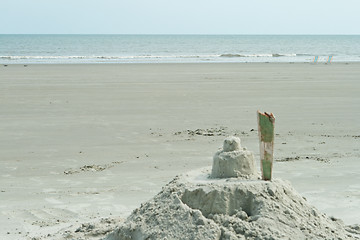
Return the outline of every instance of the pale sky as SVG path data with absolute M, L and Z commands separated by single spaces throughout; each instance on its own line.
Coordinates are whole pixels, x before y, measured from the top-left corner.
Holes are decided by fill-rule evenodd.
M 0 34 L 360 34 L 360 0 L 221 0 L 0 0 Z

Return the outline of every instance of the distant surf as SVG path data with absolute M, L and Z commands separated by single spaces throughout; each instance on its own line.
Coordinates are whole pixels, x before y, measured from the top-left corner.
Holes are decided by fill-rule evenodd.
M 314 57 L 319 55 L 319 59 L 325 59 L 333 55 L 332 62 L 360 62 L 360 36 L 342 35 L 333 36 L 285 35 L 272 36 L 264 35 L 4 35 L 0 35 L 0 64 L 58 63 L 169 63 L 224 62 L 312 62 Z
M 271 54 L 221 54 L 220 57 L 230 57 L 228 58 L 237 57 L 246 57 L 250 58 L 263 57 L 295 57 L 298 55 L 296 54 L 285 54 L 273 53 Z

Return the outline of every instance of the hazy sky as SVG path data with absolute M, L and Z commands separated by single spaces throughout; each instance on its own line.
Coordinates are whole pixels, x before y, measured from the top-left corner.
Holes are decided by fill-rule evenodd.
M 113 34 L 360 34 L 360 0 L 226 0 L 0 0 L 0 33 L 29 33 L 38 34 L 57 33 L 80 34 L 106 33 Z

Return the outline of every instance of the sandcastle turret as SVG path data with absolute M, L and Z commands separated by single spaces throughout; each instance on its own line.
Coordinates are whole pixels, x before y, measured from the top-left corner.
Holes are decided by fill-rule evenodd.
M 242 148 L 240 138 L 231 136 L 224 140 L 223 147 L 220 151 L 216 152 L 213 158 L 213 161 L 211 177 L 216 178 L 227 178 L 245 176 L 255 175 L 256 173 L 253 153 L 245 148 Z

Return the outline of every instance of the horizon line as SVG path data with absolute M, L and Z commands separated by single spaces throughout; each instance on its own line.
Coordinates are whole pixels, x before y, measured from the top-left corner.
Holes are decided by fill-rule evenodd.
M 0 33 L 0 35 L 191 35 L 206 36 L 227 35 L 236 36 L 234 35 L 241 36 L 241 35 L 248 36 L 360 36 L 360 33 L 356 34 L 344 33 L 337 33 L 333 34 L 327 33 L 322 34 L 302 33 L 291 33 L 293 34 L 287 33 L 270 33 L 272 34 L 266 33 L 265 34 L 259 33 L 256 34 L 252 33 L 198 33 Z

